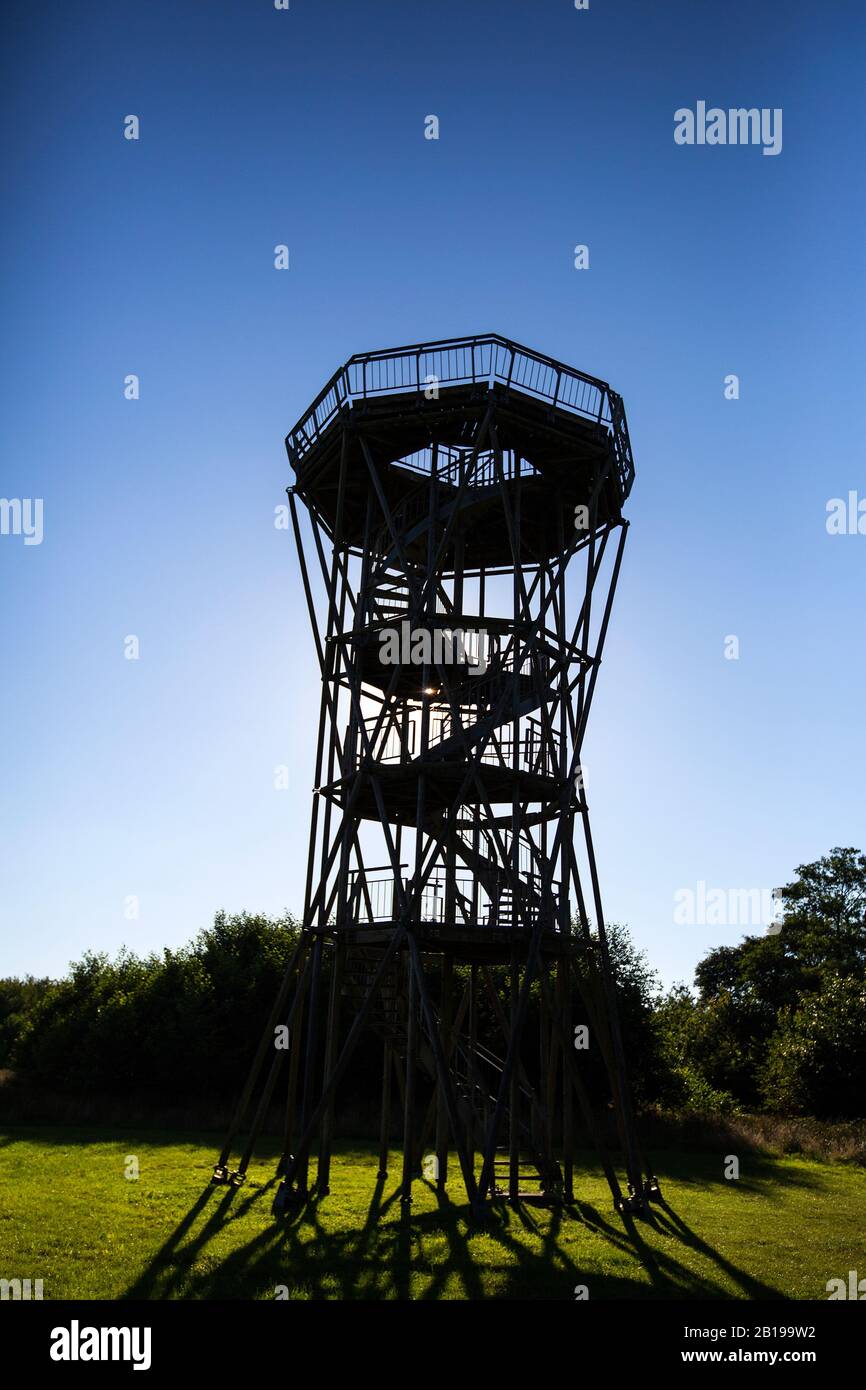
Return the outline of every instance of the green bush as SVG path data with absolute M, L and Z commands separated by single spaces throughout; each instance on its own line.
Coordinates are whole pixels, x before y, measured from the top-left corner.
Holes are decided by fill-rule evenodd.
M 866 981 L 848 977 L 830 979 L 822 990 L 805 998 L 798 1007 L 785 1009 L 769 1046 L 767 1059 L 760 1073 L 766 1108 L 776 1112 L 813 1115 L 820 1118 L 866 1116 Z
M 44 989 L 23 1018 L 10 1060 L 20 1078 L 54 1090 L 111 1094 L 152 1091 L 164 1096 L 216 1095 L 237 1087 L 253 1053 L 299 931 L 290 916 L 276 921 L 246 914 L 230 917 L 222 913 L 189 947 L 143 958 L 122 951 L 114 961 L 90 952 L 71 966 L 69 977 Z

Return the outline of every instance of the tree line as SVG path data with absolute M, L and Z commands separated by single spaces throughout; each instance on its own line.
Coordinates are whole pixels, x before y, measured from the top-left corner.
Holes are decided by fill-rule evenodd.
M 623 1033 L 637 1103 L 681 1113 L 758 1112 L 860 1119 L 866 1110 L 866 855 L 852 848 L 835 848 L 816 862 L 799 866 L 793 881 L 780 891 L 783 918 L 768 931 L 710 951 L 697 966 L 693 987 L 678 985 L 666 992 L 623 926 L 607 928 Z M 115 958 L 87 952 L 62 979 L 0 979 L 0 1068 L 12 1073 L 14 1086 L 70 1095 L 152 1097 L 155 1113 L 168 1102 L 226 1103 L 239 1091 L 300 927 L 295 918 L 222 913 L 187 946 L 142 957 L 125 950 Z M 361 1042 L 353 1070 L 352 1095 L 375 1104 L 381 1076 L 381 1045 L 369 1033 Z M 505 1051 L 493 1006 L 481 999 L 478 1036 L 494 1051 Z M 601 1103 L 604 1095 L 603 1071 L 589 1048 L 587 1072 L 590 1093 Z M 505 972 L 495 972 L 495 988 L 507 999 Z M 579 992 L 574 993 L 574 1021 L 585 1017 Z

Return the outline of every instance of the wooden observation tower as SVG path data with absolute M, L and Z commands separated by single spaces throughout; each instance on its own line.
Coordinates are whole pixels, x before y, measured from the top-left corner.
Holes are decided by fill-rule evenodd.
M 301 578 L 322 678 L 302 934 L 267 1025 L 214 1178 L 240 1183 L 287 1063 L 285 1138 L 275 1209 L 328 1192 L 335 1112 L 361 1033 L 372 1030 L 382 1047 L 380 1179 L 386 1176 L 395 1109 L 402 1115 L 402 1200 L 411 1203 L 413 1182 L 424 1176 L 442 1189 L 457 1172 L 476 1216 L 494 1195 L 568 1202 L 572 1198 L 575 1113 L 599 1152 L 617 1209 L 637 1211 L 658 1191 L 636 1138 L 580 757 L 628 528 L 621 512 L 635 474 L 622 400 L 606 383 L 494 335 L 356 355 L 329 382 L 285 441 L 296 481 L 288 492 Z M 606 1075 L 622 1158 L 609 1157 L 584 1080 L 589 1054 Z M 497 1046 L 479 1035 L 480 1011 L 495 1022 Z M 571 1013 L 578 998 L 587 1024 L 577 1040 Z M 229 1166 L 235 1139 L 247 1135 L 238 1167 Z

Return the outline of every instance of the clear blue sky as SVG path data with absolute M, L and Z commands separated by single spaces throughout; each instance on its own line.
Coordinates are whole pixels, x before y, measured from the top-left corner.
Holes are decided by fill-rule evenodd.
M 86 5 L 9 2 L 3 9 L 8 72 L 2 87 L 4 330 L 1 496 L 44 498 L 44 543 L 0 535 L 0 940 L 0 973 L 59 973 L 86 949 L 146 951 L 184 942 L 219 909 L 277 911 L 301 907 L 317 697 L 315 664 L 291 542 L 272 522 L 289 476 L 282 437 L 337 365 L 355 350 L 495 330 L 609 380 L 625 397 L 637 467 L 626 560 L 586 746 L 587 778 L 608 917 L 626 922 L 665 980 L 689 979 L 700 954 L 742 932 L 673 925 L 674 893 L 688 886 L 772 887 L 836 843 L 864 846 L 864 536 L 828 536 L 826 501 L 866 487 L 863 458 L 864 266 L 863 78 L 866 18 L 859 2 L 596 0 L 582 13 L 567 0 L 442 0 L 435 6 L 365 0 L 293 0 L 286 14 L 266 0 L 92 0 Z M 674 110 L 697 104 L 783 108 L 783 151 L 674 144 Z M 274 790 L 273 767 L 293 764 L 293 789 Z M 574 244 L 589 244 L 590 270 L 573 269 Z M 291 269 L 273 269 L 275 244 L 290 245 Z M 126 374 L 140 375 L 141 400 L 123 399 Z M 125 115 L 140 116 L 141 140 L 123 139 Z M 740 375 L 740 400 L 724 400 L 725 374 Z M 124 660 L 125 635 L 140 637 L 140 661 Z M 422 138 L 426 115 L 439 115 L 439 142 Z M 726 635 L 740 637 L 740 660 L 723 658 Z M 124 920 L 126 896 L 140 897 L 140 919 Z

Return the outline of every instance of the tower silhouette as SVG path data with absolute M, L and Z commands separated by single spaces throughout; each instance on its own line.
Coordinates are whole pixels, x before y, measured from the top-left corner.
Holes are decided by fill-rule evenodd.
M 337 372 L 285 440 L 296 483 L 288 489 L 291 520 L 322 681 L 302 929 L 214 1173 L 214 1181 L 241 1182 L 287 1061 L 285 1136 L 275 1208 L 329 1191 L 335 1107 L 361 1034 L 370 1029 L 382 1044 L 380 1178 L 387 1172 L 395 1098 L 402 1108 L 402 1200 L 408 1205 L 418 1173 L 444 1188 L 454 1160 L 475 1214 L 495 1195 L 569 1201 L 573 1194 L 575 1099 L 588 1137 L 596 1145 L 617 1209 L 635 1211 L 659 1191 L 637 1141 L 580 756 L 628 530 L 622 512 L 635 470 L 622 400 L 607 384 L 493 334 L 357 355 Z M 587 1081 L 589 1063 L 606 1078 L 625 1172 L 622 1186 Z M 241 1132 L 247 1137 L 236 1169 L 229 1158 Z M 573 1027 L 576 998 L 586 1024 Z

